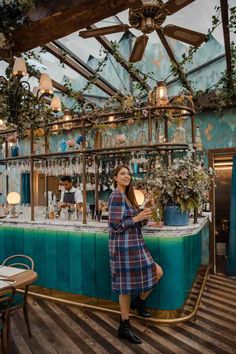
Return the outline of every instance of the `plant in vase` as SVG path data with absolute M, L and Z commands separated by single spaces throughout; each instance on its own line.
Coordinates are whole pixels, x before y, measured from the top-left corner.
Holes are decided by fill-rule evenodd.
M 154 217 L 155 221 L 160 221 L 164 214 L 164 222 L 167 221 L 167 211 L 172 219 L 168 225 L 184 225 L 188 224 L 188 214 L 192 209 L 201 207 L 203 203 L 207 202 L 207 193 L 210 188 L 211 182 L 214 175 L 214 170 L 211 168 L 207 169 L 204 165 L 203 161 L 193 161 L 189 155 L 180 159 L 175 159 L 171 165 L 167 167 L 162 165 L 156 170 L 148 184 L 151 188 L 153 197 L 155 201 L 155 205 L 157 206 L 157 213 Z M 174 212 L 183 217 L 182 221 L 175 220 Z

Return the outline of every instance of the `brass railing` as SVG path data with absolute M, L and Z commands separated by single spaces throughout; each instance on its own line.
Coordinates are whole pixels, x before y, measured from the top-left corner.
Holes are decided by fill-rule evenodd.
M 173 325 L 191 320 L 192 318 L 196 318 L 197 312 L 200 305 L 201 300 L 202 296 L 210 270 L 210 265 L 206 267 L 204 276 L 198 295 L 193 311 L 187 315 L 174 318 L 167 318 L 169 319 L 161 318 L 152 318 L 145 319 L 147 325 L 150 322 L 155 323 L 161 325 Z M 97 306 L 79 302 L 63 299 L 53 296 L 41 294 L 33 292 L 28 292 L 29 295 L 43 300 L 49 300 L 54 302 L 66 304 L 88 309 L 110 313 L 120 315 L 120 311 L 103 307 L 101 306 Z M 144 318 L 130 313 L 130 316 L 144 320 Z M 23 293 L 23 290 L 18 290 Z

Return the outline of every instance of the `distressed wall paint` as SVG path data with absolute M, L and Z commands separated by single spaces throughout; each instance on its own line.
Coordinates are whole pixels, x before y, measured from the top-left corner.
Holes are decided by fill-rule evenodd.
M 236 109 L 232 109 L 230 110 L 225 110 L 221 116 L 214 111 L 204 112 L 196 115 L 196 125 L 198 125 L 200 130 L 202 142 L 204 150 L 220 148 L 229 148 L 236 147 Z M 147 138 L 147 123 L 143 124 L 130 126 L 127 132 L 127 126 L 121 126 L 107 131 L 103 131 L 103 138 L 105 141 L 106 136 L 110 131 L 114 138 L 117 134 L 125 133 L 127 138 L 127 142 L 131 143 L 138 139 L 141 132 L 145 130 Z M 54 152 L 58 151 L 59 142 L 63 139 L 68 140 L 75 139 L 81 132 L 80 128 L 75 130 L 69 131 L 62 130 L 58 135 L 51 136 L 49 140 L 50 144 L 50 151 Z M 9 177 L 9 191 L 16 191 L 20 192 L 20 175 L 15 173 Z M 29 151 L 29 141 L 20 142 L 20 153 L 23 155 Z M 36 148 L 37 153 L 44 153 L 43 138 L 39 139 L 37 139 Z M 94 142 L 94 129 L 92 129 L 87 137 L 89 148 L 93 148 Z M 191 141 L 190 131 L 191 133 L 190 124 L 190 119 L 187 119 L 185 123 L 185 128 L 188 134 L 188 142 Z M 5 177 L 3 177 L 3 193 L 0 197 L 0 203 L 4 203 L 6 194 L 5 190 Z M 171 135 L 172 136 L 176 127 L 173 122 L 170 127 Z M 4 167 L 0 165 L 2 171 L 4 171 Z M 155 141 L 154 134 L 153 132 L 153 141 Z

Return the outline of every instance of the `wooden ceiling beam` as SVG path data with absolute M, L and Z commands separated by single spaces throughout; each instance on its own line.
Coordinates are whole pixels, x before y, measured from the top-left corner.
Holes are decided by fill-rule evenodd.
M 121 53 L 119 53 L 120 58 L 122 59 L 121 62 L 119 62 L 122 67 L 129 73 L 133 80 L 134 80 L 140 83 L 143 83 L 143 80 L 141 76 L 140 76 L 133 70 L 129 67 L 129 62 L 125 59 L 123 57 Z M 112 56 L 113 54 L 113 50 L 111 42 L 104 36 L 96 36 L 98 37 L 94 37 Z M 90 25 L 92 26 L 87 26 L 87 29 L 95 29 L 97 28 L 96 25 Z M 145 85 L 147 90 L 149 90 L 152 88 L 147 84 Z
M 13 45 L 12 50 L 15 55 L 32 49 L 68 35 L 78 30 L 86 27 L 103 19 L 114 15 L 130 7 L 135 8 L 140 7 L 140 0 L 121 0 L 117 1 L 111 0 L 98 0 L 94 1 L 80 0 L 49 0 L 45 1 L 41 1 L 35 8 L 28 12 L 29 22 L 25 24 L 14 32 L 12 37 Z M 9 55 L 9 51 L 0 50 L 0 55 L 5 58 Z
M 230 78 L 232 74 L 232 60 L 230 44 L 230 36 L 229 27 L 228 10 L 229 6 L 228 4 L 228 0 L 220 0 L 221 9 L 222 21 L 223 31 L 224 37 L 224 41 L 226 57 L 226 61 L 227 73 L 229 77 Z
M 81 66 L 77 64 L 74 60 L 67 55 L 64 55 L 63 52 L 54 45 L 50 43 L 49 43 L 45 45 L 46 50 L 49 52 L 68 66 L 80 75 L 84 77 L 85 79 L 89 80 L 92 75 L 91 72 L 90 72 Z M 97 79 L 94 84 L 109 95 L 109 96 L 113 96 L 118 92 L 113 90 L 102 81 L 98 79 Z

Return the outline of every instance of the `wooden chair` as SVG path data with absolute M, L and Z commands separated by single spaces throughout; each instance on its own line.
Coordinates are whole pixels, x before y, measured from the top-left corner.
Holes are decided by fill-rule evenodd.
M 12 302 L 13 302 L 16 290 L 13 286 L 9 286 L 7 285 L 5 289 L 4 287 L 4 293 L 5 291 L 7 292 L 2 295 L 0 295 L 0 324 L 1 338 L 2 350 L 3 354 L 8 354 L 9 352 L 9 348 L 10 328 L 10 314 Z
M 28 330 L 28 333 L 30 337 L 32 336 L 31 331 L 28 312 L 28 305 L 27 300 L 29 285 L 26 285 L 24 289 L 24 294 L 20 293 L 16 291 L 16 296 L 15 294 L 14 300 L 11 305 L 10 312 L 18 311 L 21 308 L 23 308 L 24 319 Z M 26 255 L 17 254 L 11 256 L 7 258 L 3 261 L 2 266 L 8 266 L 21 268 L 29 270 L 34 270 L 34 262 L 32 258 Z

